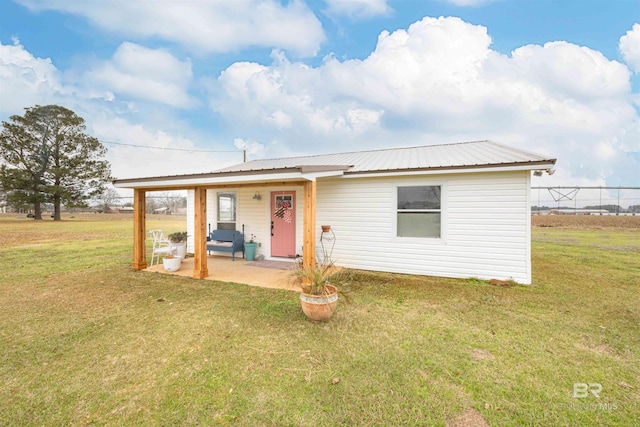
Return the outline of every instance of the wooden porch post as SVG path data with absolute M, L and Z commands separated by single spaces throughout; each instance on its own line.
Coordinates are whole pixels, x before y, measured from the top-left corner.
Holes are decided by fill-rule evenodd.
M 147 268 L 146 253 L 146 191 L 142 189 L 134 189 L 134 241 L 134 258 L 132 266 L 133 270 L 142 270 Z
M 199 280 L 208 276 L 207 256 L 206 245 L 206 235 L 207 231 L 206 226 L 206 188 L 200 187 L 196 187 L 194 193 L 194 266 L 193 277 Z
M 304 198 L 303 233 L 303 266 L 315 266 L 316 240 L 316 181 L 308 181 L 304 183 Z

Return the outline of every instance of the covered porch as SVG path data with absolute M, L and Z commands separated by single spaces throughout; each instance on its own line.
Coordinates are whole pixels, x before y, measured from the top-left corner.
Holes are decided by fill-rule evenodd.
M 207 250 L 207 238 L 209 230 L 207 217 L 207 190 L 225 191 L 231 189 L 289 188 L 294 187 L 301 189 L 302 221 L 301 233 L 302 259 L 303 266 L 315 265 L 317 228 L 316 221 L 316 202 L 317 178 L 342 175 L 347 166 L 301 166 L 257 171 L 253 170 L 238 172 L 218 172 L 207 174 L 144 178 L 119 180 L 114 181 L 115 188 L 131 188 L 134 192 L 134 214 L 133 259 L 132 268 L 136 270 L 144 270 L 148 268 L 146 240 L 146 202 L 147 192 L 180 190 L 190 190 L 193 194 L 193 213 L 186 219 L 193 224 L 193 233 L 190 237 L 193 242 L 193 258 L 186 260 L 179 272 L 183 276 L 188 270 L 192 278 L 204 279 L 216 274 L 215 279 L 231 281 L 228 277 L 233 277 L 233 269 L 228 269 L 225 278 L 218 275 L 224 270 L 215 265 L 217 261 L 225 261 L 209 257 Z M 231 264 L 234 268 L 238 269 L 238 265 Z

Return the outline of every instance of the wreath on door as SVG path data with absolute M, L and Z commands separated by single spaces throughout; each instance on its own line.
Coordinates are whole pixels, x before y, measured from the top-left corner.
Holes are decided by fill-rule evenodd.
M 276 199 L 276 208 L 274 213 L 274 217 L 284 220 L 287 223 L 291 223 L 293 218 L 292 209 L 292 203 L 290 200 Z

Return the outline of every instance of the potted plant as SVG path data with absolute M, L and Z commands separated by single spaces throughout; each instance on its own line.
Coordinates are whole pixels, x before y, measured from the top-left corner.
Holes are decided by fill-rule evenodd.
M 171 254 L 167 254 L 163 259 L 163 267 L 165 271 L 169 272 L 173 272 L 179 270 L 181 263 L 182 258 L 179 256 Z
M 335 283 L 339 274 L 332 262 L 327 263 L 316 263 L 313 265 L 304 265 L 300 262 L 295 269 L 291 271 L 291 276 L 299 279 L 302 283 L 303 291 L 300 295 L 301 307 L 306 316 L 312 321 L 316 322 L 328 320 L 333 314 L 337 305 L 338 295 L 338 291 L 335 285 L 330 283 Z
M 177 232 L 169 234 L 168 238 L 172 244 L 172 246 L 176 248 L 176 253 L 182 261 L 186 256 L 186 249 L 187 235 L 187 231 L 180 231 L 182 232 Z
M 249 241 L 244 243 L 245 249 L 245 257 L 248 261 L 252 261 L 254 260 L 257 248 L 257 242 L 255 242 L 256 235 L 252 234 L 250 235 L 250 239 Z

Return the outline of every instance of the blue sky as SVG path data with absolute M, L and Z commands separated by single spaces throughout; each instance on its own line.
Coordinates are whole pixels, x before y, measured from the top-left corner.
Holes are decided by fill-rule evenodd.
M 558 173 L 533 180 L 535 185 L 640 185 L 640 2 L 633 0 L 583 1 L 517 0 L 329 0 L 155 1 L 3 0 L 0 4 L 0 120 L 36 104 L 56 103 L 72 109 L 86 119 L 89 132 L 106 143 L 114 175 L 119 178 L 209 171 L 242 161 L 240 149 L 247 149 L 249 159 L 490 139 L 512 146 L 558 157 Z

